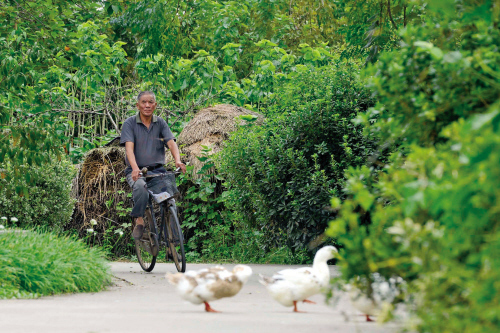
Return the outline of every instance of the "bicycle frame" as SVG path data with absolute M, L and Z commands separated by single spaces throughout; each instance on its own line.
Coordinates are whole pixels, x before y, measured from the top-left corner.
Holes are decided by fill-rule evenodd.
M 185 252 L 183 242 L 183 235 L 178 218 L 175 202 L 175 196 L 166 191 L 156 194 L 148 190 L 149 194 L 148 199 L 148 203 L 146 208 L 151 219 L 149 226 L 149 239 L 145 244 L 141 241 L 136 241 L 136 250 L 141 266 L 145 271 L 149 272 L 153 270 L 160 249 L 166 248 L 166 258 L 172 258 L 178 271 L 184 273 L 186 265 Z M 142 175 L 146 178 L 163 176 L 164 173 L 147 176 L 147 170 L 142 169 Z M 158 220 L 153 208 L 156 203 L 160 206 L 160 218 Z M 152 258 L 149 265 L 147 256 L 143 258 L 142 251 L 146 251 Z M 142 259 L 146 257 L 146 262 Z

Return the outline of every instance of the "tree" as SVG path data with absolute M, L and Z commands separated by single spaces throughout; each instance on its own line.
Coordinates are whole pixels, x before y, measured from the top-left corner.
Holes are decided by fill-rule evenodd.
M 80 23 L 99 16 L 100 2 L 88 2 L 81 4 L 64 1 L 1 1 L 0 6 L 0 56 L 2 60 L 0 64 L 0 136 L 0 162 L 13 172 L 1 172 L 2 177 L 24 177 L 30 184 L 32 176 L 28 166 L 48 164 L 52 157 L 60 158 L 66 143 L 63 131 L 71 124 L 59 122 L 59 114 L 51 112 L 58 101 L 68 99 L 66 86 L 60 83 L 69 78 L 75 81 L 74 74 L 79 66 L 94 55 L 88 52 L 83 54 L 78 52 L 78 41 L 82 34 L 78 35 L 78 27 Z M 27 188 L 18 186 L 16 192 L 28 195 Z

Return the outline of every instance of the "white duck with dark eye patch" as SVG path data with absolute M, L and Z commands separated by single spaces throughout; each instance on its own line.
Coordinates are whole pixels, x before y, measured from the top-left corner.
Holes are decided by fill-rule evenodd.
M 210 268 L 197 271 L 189 271 L 185 273 L 167 273 L 166 278 L 171 284 L 175 285 L 180 296 L 184 299 L 194 304 L 205 303 L 205 311 L 210 312 L 218 312 L 210 307 L 209 302 L 223 298 L 235 296 L 241 290 L 243 286 L 248 280 L 252 273 L 252 269 L 248 266 L 244 265 L 236 265 L 231 272 L 221 266 L 217 266 Z
M 259 282 L 265 286 L 273 298 L 281 304 L 288 307 L 294 306 L 294 312 L 301 312 L 297 310 L 297 302 L 315 303 L 306 299 L 318 293 L 329 284 L 330 276 L 330 272 L 327 263 L 328 260 L 333 258 L 338 249 L 332 246 L 325 246 L 318 251 L 315 256 L 312 268 L 286 269 L 278 272 L 271 277 L 260 276 Z

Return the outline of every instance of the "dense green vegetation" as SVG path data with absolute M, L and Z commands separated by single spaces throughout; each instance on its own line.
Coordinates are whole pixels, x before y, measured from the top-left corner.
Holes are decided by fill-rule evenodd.
M 342 194 L 343 170 L 348 167 L 362 165 L 375 149 L 375 143 L 362 135 L 362 128 L 352 123 L 352 119 L 374 104 L 371 94 L 357 79 L 358 65 L 346 62 L 339 62 L 326 67 L 321 67 L 299 74 L 293 79 L 277 88 L 261 110 L 267 115 L 267 121 L 263 126 L 245 127 L 235 133 L 221 154 L 219 167 L 228 189 L 224 194 L 224 202 L 230 209 L 239 213 L 242 221 L 264 232 L 267 246 L 285 245 L 293 249 L 305 249 L 310 242 L 323 233 L 325 228 L 334 215 L 324 207 L 333 194 Z
M 0 186 L 2 190 L 0 193 L 0 211 L 3 216 L 15 217 L 19 220 L 17 226 L 23 228 L 31 228 L 35 226 L 40 226 L 47 227 L 54 231 L 62 231 L 64 225 L 70 218 L 73 212 L 75 202 L 70 196 L 71 185 L 73 178 L 76 174 L 73 165 L 63 155 L 60 162 L 55 157 L 52 162 L 42 166 L 33 166 L 23 165 L 20 169 L 21 174 L 29 175 L 29 177 L 22 177 L 16 178 L 13 174 L 11 163 L 5 163 L 3 171 L 5 177 L 0 179 Z M 28 195 L 21 194 L 17 195 L 13 194 L 20 188 L 28 188 Z M 34 177 L 33 181 L 29 178 Z
M 340 216 L 330 224 L 327 234 L 336 238 L 344 247 L 340 261 L 344 281 L 355 283 L 369 295 L 375 271 L 385 278 L 402 277 L 406 283 L 400 286 L 402 299 L 414 299 L 416 320 L 412 327 L 422 332 L 496 332 L 500 327 L 498 288 L 498 251 L 500 247 L 498 205 L 499 182 L 498 163 L 500 63 L 498 56 L 498 2 L 485 1 L 480 4 L 464 1 L 457 8 L 451 0 L 445 8 L 432 1 L 433 11 L 427 23 L 401 32 L 404 43 L 400 49 L 381 55 L 378 62 L 366 70 L 370 86 L 377 94 L 378 104 L 358 120 L 365 125 L 365 131 L 387 143 L 399 143 L 399 148 L 382 171 L 365 166 L 348 170 L 345 190 L 350 199 L 336 198 L 331 202 Z
M 290 0 L 87 1 L 80 3 L 54 1 L 0 2 L 0 216 L 20 218 L 16 224 L 23 227 L 39 225 L 54 229 L 67 225 L 72 205 L 68 188 L 73 173 L 67 162 L 79 163 L 86 152 L 119 134 L 121 122 L 134 112 L 134 95 L 144 89 L 156 91 L 162 117 L 167 117 L 176 135 L 201 107 L 227 102 L 262 113 L 266 118 L 262 125 L 248 122 L 233 134 L 220 155 L 199 157 L 205 164 L 197 178 L 180 177 L 179 186 L 190 186 L 181 205 L 189 261 L 307 263 L 314 253 L 309 248 L 328 241 L 340 245 L 341 283 L 354 283 L 369 295 L 374 272 L 384 279 L 403 277 L 400 301 L 411 302 L 412 328 L 421 332 L 493 332 L 499 330 L 498 302 L 499 255 L 498 172 L 500 65 L 499 0 L 380 0 L 356 1 Z M 134 249 L 123 238 L 129 225 L 101 228 L 106 221 L 96 221 L 102 224 L 87 235 L 85 243 L 110 250 L 109 256 L 132 255 Z M 16 281 L 18 275 L 7 269 L 0 281 Z M 16 244 L 10 233 L 0 235 L 7 247 Z M 22 237 L 55 237 L 29 233 Z M 109 230 L 107 234 L 95 235 L 96 230 Z M 216 166 L 216 177 L 207 172 Z M 19 293 L 11 287 L 9 296 Z M 28 294 L 42 291 L 24 289 Z
M 29 298 L 71 292 L 98 292 L 111 283 L 111 277 L 108 264 L 104 258 L 104 253 L 97 248 L 90 249 L 81 241 L 47 232 L 27 231 L 8 229 L 0 234 L 0 264 L 2 268 L 0 272 L 0 298 Z

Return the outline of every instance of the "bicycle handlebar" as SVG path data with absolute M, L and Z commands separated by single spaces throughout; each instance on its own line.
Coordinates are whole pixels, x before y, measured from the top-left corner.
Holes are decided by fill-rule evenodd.
M 161 176 L 165 174 L 166 173 L 159 173 L 151 175 L 147 175 L 148 171 L 149 170 L 145 167 L 144 167 L 139 174 L 141 177 L 146 178 L 151 178 Z M 167 173 L 181 174 L 180 173 L 181 168 L 180 167 L 176 169 L 174 170 L 176 171 L 167 171 Z

